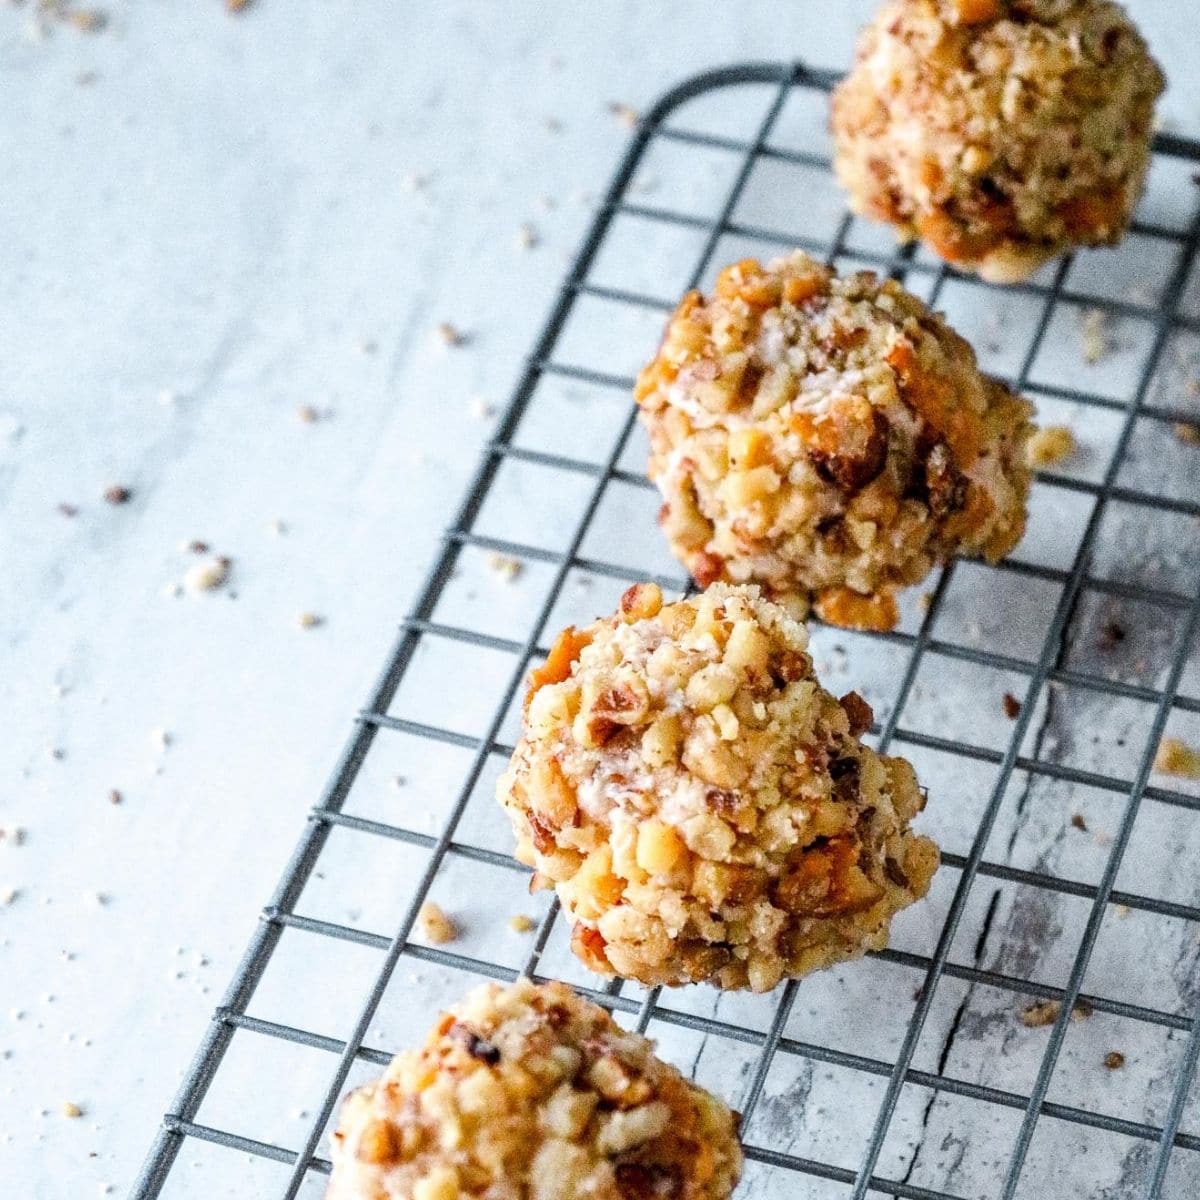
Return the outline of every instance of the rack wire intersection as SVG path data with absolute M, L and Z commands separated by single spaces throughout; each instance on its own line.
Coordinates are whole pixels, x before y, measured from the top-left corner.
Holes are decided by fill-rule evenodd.
M 743 1112 L 747 1198 L 904 1196 L 924 1200 L 1092 1195 L 1159 1198 L 1200 1195 L 1200 786 L 1150 775 L 1163 733 L 1200 731 L 1200 451 L 1176 435 L 1200 427 L 1200 314 L 1198 144 L 1160 133 L 1147 195 L 1124 248 L 1066 258 L 1018 287 L 992 289 L 885 237 L 843 211 L 830 178 L 823 112 L 835 73 L 771 62 L 713 70 L 674 87 L 641 120 L 410 615 L 161 1127 L 132 1196 L 220 1194 L 318 1197 L 330 1168 L 324 1143 L 342 1093 L 420 1037 L 437 1007 L 480 979 L 560 975 L 641 1031 Z M 608 610 L 606 597 L 647 576 L 681 592 L 688 583 L 638 522 L 657 505 L 642 472 L 630 393 L 632 364 L 650 353 L 655 330 L 682 287 L 703 285 L 726 260 L 798 246 L 844 267 L 867 267 L 902 279 L 973 337 L 985 366 L 1036 398 L 1044 420 L 1064 412 L 1085 444 L 1080 466 L 1040 473 L 1029 538 L 1008 563 L 950 565 L 889 635 L 813 630 L 818 665 L 846 673 L 876 705 L 876 744 L 913 757 L 933 796 L 925 819 L 946 853 L 930 899 L 900 918 L 889 950 L 755 999 L 601 984 L 571 960 L 555 903 L 541 900 L 537 932 L 520 940 L 504 925 L 525 881 L 492 810 L 491 781 L 510 750 L 521 682 L 561 623 Z M 259 1062 L 291 1054 L 274 1108 L 294 1110 L 301 1081 L 310 1082 L 311 1108 L 240 1126 Z M 472 912 L 475 935 L 442 947 L 421 943 L 416 914 L 431 895 Z M 495 553 L 519 559 L 521 620 L 510 619 L 478 564 Z M 549 478 L 565 499 L 551 522 L 502 520 L 505 496 L 530 516 Z M 380 779 L 430 763 L 454 776 L 423 791 L 420 778 L 380 801 Z M 363 913 L 347 897 L 382 890 L 403 902 Z M 410 681 L 435 679 L 435 712 L 406 698 Z M 342 1009 L 297 1016 L 315 992 L 338 992 Z M 1104 339 L 1102 353 L 1079 355 L 1078 320 Z M 210 1153 L 205 1177 L 190 1175 L 183 1147 Z M 663 262 L 679 275 L 653 289 Z

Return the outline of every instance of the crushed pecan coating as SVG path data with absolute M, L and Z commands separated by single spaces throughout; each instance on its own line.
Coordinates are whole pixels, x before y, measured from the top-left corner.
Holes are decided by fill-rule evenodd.
M 665 497 L 659 521 L 675 553 L 702 587 L 717 580 L 758 583 L 798 616 L 812 603 L 824 620 L 851 627 L 889 629 L 898 621 L 897 591 L 924 578 L 935 564 L 961 552 L 998 560 L 1023 534 L 1030 475 L 1023 456 L 1032 408 L 1001 385 L 981 376 L 971 346 L 897 283 L 865 272 L 841 278 L 800 251 L 763 267 L 753 259 L 731 265 L 720 274 L 713 297 L 689 292 L 669 324 L 659 353 L 640 374 L 635 394 L 651 441 L 649 474 Z
M 860 36 L 855 67 L 833 93 L 832 124 L 836 145 L 835 168 L 856 211 L 893 225 L 903 239 L 920 238 L 944 259 L 996 282 L 1019 280 L 1070 246 L 1116 243 L 1125 232 L 1148 166 L 1154 103 L 1164 87 L 1164 77 L 1123 8 L 1109 0 L 889 0 Z
M 935 845 L 909 828 L 925 801 L 908 762 L 879 755 L 859 740 L 874 718 L 865 699 L 853 692 L 838 700 L 818 685 L 807 649 L 807 629 L 754 587 L 717 583 L 702 594 L 666 606 L 656 584 L 640 584 L 627 593 L 617 614 L 582 631 L 566 630 L 550 657 L 559 664 L 571 654 L 569 673 L 534 671 L 525 712 L 525 728 L 496 793 L 513 821 L 518 857 L 554 888 L 573 927 L 572 949 L 591 970 L 655 985 L 710 981 L 723 988 L 763 990 L 886 944 L 891 916 L 925 894 L 939 860 Z
M 606 1011 L 557 982 L 538 986 L 522 978 L 510 986 L 485 984 L 440 1018 L 421 1049 L 397 1055 L 380 1079 L 347 1095 L 332 1142 L 333 1172 L 326 1200 L 728 1200 L 742 1169 L 734 1115 L 723 1103 L 655 1056 L 653 1042 L 620 1028 Z

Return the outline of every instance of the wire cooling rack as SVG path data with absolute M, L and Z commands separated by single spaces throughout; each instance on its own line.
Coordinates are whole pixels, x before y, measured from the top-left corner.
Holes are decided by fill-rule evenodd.
M 846 214 L 830 175 L 824 116 L 834 74 L 786 63 L 713 70 L 673 89 L 641 120 L 430 574 L 159 1132 L 133 1196 L 320 1196 L 329 1170 L 326 1141 L 340 1095 L 422 1036 L 436 1009 L 482 978 L 555 975 L 576 984 L 742 1111 L 747 1168 L 742 1197 L 1189 1197 L 1200 1194 L 1200 786 L 1152 772 L 1163 733 L 1200 740 L 1200 667 L 1194 647 L 1200 614 L 1200 449 L 1187 441 L 1200 415 L 1200 287 L 1194 267 L 1200 224 L 1195 179 L 1200 146 L 1161 134 L 1138 221 L 1121 248 L 1062 259 L 1025 284 L 998 290 L 959 274 Z M 942 310 L 977 344 L 983 365 L 1035 398 L 1043 421 L 1071 424 L 1081 449 L 1035 483 L 1030 531 L 1014 559 L 995 567 L 959 561 L 912 595 L 898 631 L 868 636 L 814 626 L 814 654 L 831 687 L 857 686 L 876 706 L 875 742 L 913 758 L 932 795 L 924 821 L 946 852 L 931 896 L 898 918 L 889 950 L 758 997 L 601 984 L 572 959 L 553 899 L 530 895 L 490 792 L 514 740 L 522 679 L 560 625 L 607 611 L 629 581 L 649 577 L 679 591 L 687 585 L 659 542 L 628 389 L 676 296 L 746 252 L 768 256 L 798 245 L 839 265 L 890 272 Z M 462 926 L 447 945 L 423 944 L 416 914 L 431 896 Z M 537 913 L 534 933 L 509 928 L 510 914 Z

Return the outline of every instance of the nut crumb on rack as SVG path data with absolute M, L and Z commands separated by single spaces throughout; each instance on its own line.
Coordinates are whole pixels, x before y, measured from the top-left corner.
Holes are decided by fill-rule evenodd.
M 1125 904 L 1116 904 L 1113 906 L 1115 914 L 1118 918 L 1123 919 L 1128 917 L 1132 911 L 1129 905 Z
M 515 914 L 508 920 L 508 926 L 513 932 L 520 933 L 525 933 L 531 931 L 536 927 L 536 923 L 532 918 L 525 914 Z
M 1022 708 L 1021 702 L 1010 692 L 1004 692 L 1002 699 L 1002 704 L 1004 715 L 1011 720 L 1015 720 L 1020 715 Z
M 325 618 L 311 611 L 303 611 L 297 615 L 297 624 L 300 629 L 311 629 L 319 627 L 324 624 Z
M 444 321 L 436 325 L 436 334 L 438 338 L 444 345 L 452 347 L 460 347 L 467 343 L 470 335 L 464 332 L 451 323 Z
M 1154 759 L 1154 770 L 1161 773 L 1191 779 L 1200 779 L 1200 752 L 1176 737 L 1167 737 L 1161 741 Z
M 1061 1011 L 1061 1001 L 1047 999 L 1030 1004 L 1020 1011 L 1020 1020 L 1026 1027 L 1035 1028 L 1052 1025 L 1058 1018 Z M 1092 1014 L 1091 1005 L 1084 1001 L 1077 1001 L 1071 1012 L 1071 1020 L 1078 1022 L 1088 1019 Z
M 190 566 L 184 576 L 185 587 L 194 592 L 218 590 L 228 580 L 232 561 L 227 556 L 215 556 Z
M 128 502 L 132 497 L 132 491 L 127 486 L 114 484 L 106 488 L 102 495 L 104 500 L 111 505 L 122 505 Z
M 70 1101 L 65 1101 L 60 1108 L 63 1116 L 70 1119 L 76 1119 L 82 1117 L 83 1111 L 81 1107 L 75 1103 Z
M 1189 445 L 1200 445 L 1200 423 L 1189 421 L 1179 421 L 1172 424 L 1172 431 L 1177 440 Z
M 1070 825 L 1074 828 L 1083 832 L 1088 832 L 1088 827 L 1084 817 L 1079 811 L 1071 814 Z
M 439 905 L 432 901 L 426 901 L 418 912 L 418 923 L 423 936 L 433 944 L 445 944 L 455 939 L 459 932 L 456 924 Z
M 1031 435 L 1026 448 L 1026 462 L 1030 468 L 1040 468 L 1058 464 L 1068 458 L 1076 450 L 1076 441 L 1072 432 L 1067 426 L 1042 426 Z
M 1090 364 L 1098 363 L 1112 348 L 1107 314 L 1100 308 L 1093 307 L 1088 309 L 1083 313 L 1081 321 L 1081 331 L 1083 355 L 1085 361 Z
M 486 559 L 488 568 L 501 577 L 506 582 L 513 583 L 521 573 L 524 567 L 522 561 L 512 556 L 496 552 L 491 552 Z
M 1113 1050 L 1107 1053 L 1104 1057 L 1103 1064 L 1108 1070 L 1117 1070 L 1123 1068 L 1126 1062 L 1125 1056 L 1121 1052 Z
M 308 404 L 304 404 L 297 407 L 296 412 L 297 417 L 303 424 L 311 424 L 316 423 L 319 419 L 319 414 L 315 407 Z

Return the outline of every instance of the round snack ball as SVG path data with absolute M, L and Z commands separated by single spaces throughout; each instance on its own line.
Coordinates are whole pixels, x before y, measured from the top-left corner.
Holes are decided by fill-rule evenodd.
M 836 170 L 856 211 L 892 224 L 905 240 L 920 236 L 942 258 L 998 283 L 1024 279 L 1043 262 L 1074 245 L 1114 244 L 1125 233 L 1148 165 L 1154 103 L 1164 88 L 1163 75 L 1122 7 L 1107 0 L 889 0 L 860 37 L 855 66 L 834 93 L 832 111 Z
M 720 1101 L 655 1056 L 653 1042 L 620 1028 L 607 1012 L 559 983 L 540 985 L 521 979 L 509 986 L 490 984 L 477 988 L 438 1021 L 421 1049 L 397 1055 L 380 1079 L 347 1095 L 332 1142 L 333 1170 L 327 1200 L 726 1200 L 739 1178 L 742 1160 L 733 1113 Z
M 1002 385 L 981 375 L 969 344 L 898 283 L 864 272 L 841 278 L 800 251 L 763 266 L 749 259 L 722 270 L 713 297 L 687 294 L 668 326 L 659 353 L 639 376 L 636 395 L 652 444 L 648 471 L 665 498 L 659 521 L 674 551 L 702 587 L 715 580 L 758 583 L 801 616 L 811 600 L 822 619 L 852 628 L 889 629 L 898 621 L 897 589 L 924 579 L 934 565 L 957 553 L 980 554 L 992 562 L 1011 550 L 1023 532 L 1030 475 L 1023 456 L 1032 408 Z
M 538 882 L 552 883 L 573 928 L 572 946 L 589 968 L 653 985 L 708 981 L 725 988 L 772 989 L 783 977 L 795 977 L 886 945 L 891 916 L 926 893 L 939 856 L 934 843 L 909 829 L 925 801 L 909 763 L 879 755 L 859 740 L 873 718 L 867 704 L 853 692 L 839 702 L 814 679 L 806 628 L 753 587 L 716 584 L 703 593 L 665 606 L 656 584 L 638 584 L 624 594 L 619 615 L 560 635 L 545 665 L 532 674 L 523 734 L 497 792 L 513 821 L 520 860 L 536 867 Z

